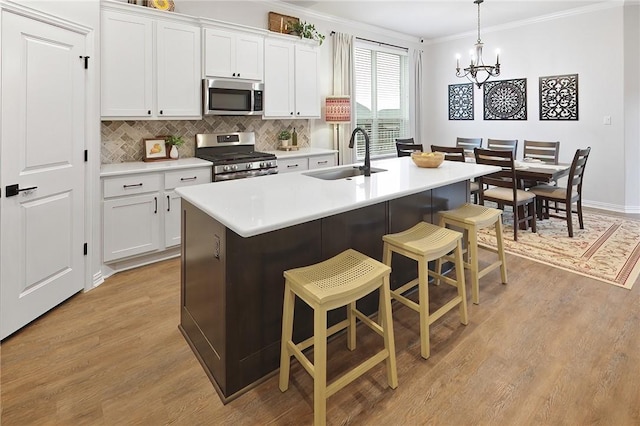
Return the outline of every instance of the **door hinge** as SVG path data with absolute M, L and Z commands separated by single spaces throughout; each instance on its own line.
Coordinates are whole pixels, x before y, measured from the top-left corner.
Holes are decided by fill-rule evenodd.
M 88 150 L 84 150 L 84 162 L 87 162 L 88 160 Z
M 86 243 L 84 243 L 83 250 L 85 257 L 88 253 L 88 244 Z
M 84 69 L 88 69 L 88 59 L 91 57 L 87 56 L 79 56 L 80 59 L 84 59 Z

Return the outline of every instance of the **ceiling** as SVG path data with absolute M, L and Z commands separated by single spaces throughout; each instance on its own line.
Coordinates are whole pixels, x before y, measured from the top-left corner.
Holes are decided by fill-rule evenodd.
M 325 0 L 316 1 L 302 0 L 283 0 L 289 3 L 325 15 L 329 15 L 352 21 L 357 21 L 402 33 L 412 35 L 425 40 L 440 38 L 465 33 L 477 31 L 477 7 L 472 0 L 422 0 L 404 1 L 394 0 L 361 1 L 345 0 L 341 1 Z M 599 3 L 606 3 L 612 0 L 485 0 L 481 5 L 481 22 L 482 28 L 497 26 L 584 7 Z

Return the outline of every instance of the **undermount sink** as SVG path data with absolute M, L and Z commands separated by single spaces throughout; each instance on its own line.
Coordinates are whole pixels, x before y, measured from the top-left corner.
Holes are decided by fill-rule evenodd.
M 303 173 L 304 175 L 320 179 L 327 180 L 336 180 L 345 178 L 349 178 L 364 175 L 364 171 L 360 170 L 358 166 L 354 167 L 350 166 L 350 167 L 341 168 L 337 169 L 323 170 L 305 173 Z M 387 171 L 385 169 L 371 168 L 371 174 L 381 172 Z

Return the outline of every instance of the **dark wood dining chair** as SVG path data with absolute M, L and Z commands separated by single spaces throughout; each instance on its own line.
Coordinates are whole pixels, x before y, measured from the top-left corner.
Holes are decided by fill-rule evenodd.
M 422 152 L 423 148 L 421 144 L 416 144 L 413 138 L 397 138 L 396 141 L 397 156 L 400 157 L 406 156 L 410 156 L 412 152 Z
M 475 157 L 473 152 L 475 148 L 482 148 L 482 138 L 465 138 L 457 137 L 456 142 L 456 147 L 461 147 L 465 150 L 465 155 L 469 157 Z
M 543 163 L 557 165 L 558 163 L 560 141 L 550 142 L 524 140 L 523 157 L 524 161 L 531 160 L 537 160 Z M 523 182 L 523 186 L 526 190 L 539 184 L 539 182 L 527 180 Z M 557 182 L 553 182 L 552 185 L 557 185 Z
M 508 140 L 488 139 L 487 144 L 487 149 L 492 150 L 507 150 L 512 151 L 515 159 L 517 148 L 518 140 Z
M 457 147 L 443 146 L 431 145 L 431 152 L 442 152 L 445 156 L 445 160 L 454 161 L 465 162 L 465 151 L 463 148 Z
M 454 147 L 431 145 L 431 152 L 441 152 L 445 154 L 445 160 L 463 162 L 465 162 L 466 150 L 462 147 Z M 477 204 L 478 202 L 479 186 L 478 182 L 472 180 L 470 183 L 469 192 L 474 198 L 474 203 Z
M 578 149 L 574 156 L 571 166 L 566 187 L 560 187 L 548 184 L 538 185 L 527 191 L 536 194 L 536 206 L 538 217 L 554 217 L 565 218 L 567 222 L 568 232 L 569 237 L 573 237 L 573 232 L 572 213 L 577 213 L 579 222 L 580 229 L 584 229 L 582 209 L 582 193 L 583 179 L 585 168 L 590 151 L 590 147 L 583 149 Z M 565 211 L 565 217 L 550 213 L 549 202 L 556 202 L 556 210 Z M 576 212 L 572 207 L 575 202 L 576 206 Z
M 544 163 L 558 165 L 559 149 L 560 142 L 558 141 L 552 142 L 524 140 L 524 152 L 523 157 L 526 162 L 527 159 L 538 160 Z
M 531 226 L 532 232 L 536 233 L 536 217 L 535 204 L 536 194 L 521 189 L 514 165 L 514 153 L 509 150 L 492 150 L 476 148 L 474 152 L 477 164 L 491 165 L 501 167 L 501 171 L 478 177 L 479 191 L 479 203 L 483 206 L 485 201 L 491 201 L 496 203 L 500 206 L 509 205 L 513 207 L 513 216 L 514 240 L 517 241 L 517 232 L 521 223 Z

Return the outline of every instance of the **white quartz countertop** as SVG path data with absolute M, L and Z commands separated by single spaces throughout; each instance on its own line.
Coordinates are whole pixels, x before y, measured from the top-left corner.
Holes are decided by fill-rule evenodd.
M 267 152 L 276 155 L 276 157 L 284 159 L 289 158 L 306 157 L 323 155 L 332 154 L 337 154 L 339 151 L 335 150 L 319 148 L 306 147 L 304 148 L 299 148 L 298 150 L 286 151 L 281 150 L 271 151 L 265 151 Z
M 176 192 L 183 198 L 241 236 L 249 237 L 394 199 L 477 177 L 492 172 L 499 171 L 498 167 L 468 163 L 444 161 L 440 167 L 435 169 L 418 168 L 408 156 L 371 162 L 373 167 L 387 170 L 373 174 L 369 177 L 359 176 L 348 179 L 324 180 L 305 175 L 317 171 L 305 171 L 220 182 L 177 188 Z M 349 165 L 321 169 L 326 170 L 354 167 Z
M 125 175 L 130 174 L 154 172 L 162 172 L 182 169 L 202 167 L 211 167 L 212 163 L 206 160 L 191 157 L 193 158 L 185 158 L 174 160 L 147 162 L 131 162 L 108 164 L 101 165 L 100 177 Z

